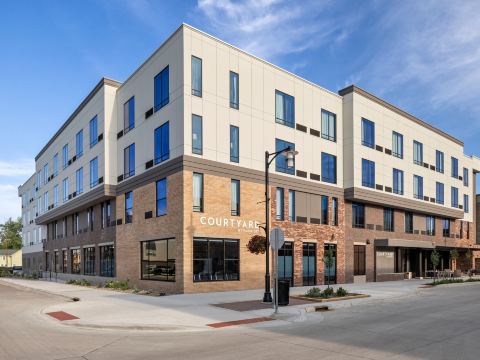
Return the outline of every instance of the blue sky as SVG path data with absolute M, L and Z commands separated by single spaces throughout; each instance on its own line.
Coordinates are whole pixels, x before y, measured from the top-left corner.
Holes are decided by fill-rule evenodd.
M 351 0 L 286 2 L 282 0 L 236 1 L 223 0 L 159 1 L 138 0 L 18 1 L 3 2 L 0 17 L 0 124 L 0 223 L 9 216 L 20 216 L 20 207 L 16 192 L 19 184 L 23 183 L 34 170 L 34 157 L 102 76 L 123 81 L 184 21 L 333 91 L 355 83 L 464 141 L 466 154 L 479 154 L 480 115 L 480 1 L 464 0 L 460 3 L 442 0 L 428 1 L 357 1 Z

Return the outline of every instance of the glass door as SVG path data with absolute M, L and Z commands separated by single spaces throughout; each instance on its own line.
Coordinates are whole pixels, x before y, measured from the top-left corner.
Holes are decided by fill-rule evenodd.
M 285 242 L 281 249 L 279 249 L 278 254 L 278 267 L 279 279 L 288 279 L 290 282 L 290 286 L 293 286 L 293 242 Z
M 337 250 L 336 248 L 336 244 L 325 244 L 324 247 L 324 284 L 335 284 L 336 282 L 336 254 Z M 330 250 L 332 254 L 332 258 L 331 265 L 329 268 L 326 254 Z
M 316 243 L 303 243 L 303 285 L 308 286 L 315 285 L 316 281 Z

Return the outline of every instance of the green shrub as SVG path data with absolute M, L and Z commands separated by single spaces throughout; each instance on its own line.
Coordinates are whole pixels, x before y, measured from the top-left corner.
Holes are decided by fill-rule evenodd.
M 69 279 L 71 280 L 67 280 L 66 283 L 67 284 L 82 286 L 91 286 L 91 282 L 85 279 L 78 280 L 74 279 Z
M 306 292 L 306 296 L 311 297 L 320 297 L 322 296 L 322 292 L 320 288 L 316 287 L 313 287 Z
M 128 282 L 128 280 L 110 280 L 105 283 L 105 288 L 121 290 L 127 290 L 130 288 Z
M 328 298 L 332 297 L 335 293 L 336 292 L 332 289 L 334 288 L 327 287 L 323 292 L 322 297 L 327 298 Z
M 6 277 L 10 276 L 10 273 L 8 269 L 4 268 L 0 268 L 0 277 Z
M 430 285 L 434 285 L 434 286 L 446 284 L 458 283 L 462 283 L 465 281 L 461 279 L 442 279 L 444 280 L 435 281 L 431 283 L 427 284 Z
M 479 282 L 480 280 L 480 278 L 470 278 L 466 280 L 464 281 L 466 282 Z
M 339 297 L 343 297 L 348 295 L 349 294 L 347 290 L 341 287 L 339 287 L 336 292 L 336 296 Z

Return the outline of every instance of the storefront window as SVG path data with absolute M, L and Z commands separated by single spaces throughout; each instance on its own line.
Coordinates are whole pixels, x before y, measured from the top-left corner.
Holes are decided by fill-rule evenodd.
M 111 277 L 115 276 L 115 261 L 114 246 L 112 245 L 109 245 L 105 246 L 101 246 L 100 249 L 100 275 L 106 277 Z
M 62 271 L 63 273 L 67 273 L 68 265 L 68 254 L 67 250 L 63 250 L 62 252 L 63 262 L 63 266 Z
M 221 239 L 194 238 L 193 243 L 193 262 L 194 272 L 193 279 L 195 282 L 206 281 L 222 281 L 239 280 L 239 240 Z
M 80 249 L 72 249 L 71 252 L 71 273 L 74 274 L 80 274 L 80 257 L 81 257 L 80 253 Z
M 303 260 L 302 258 L 303 266 L 303 285 L 308 286 L 315 285 L 316 281 L 316 243 L 303 243 Z
M 84 251 L 84 274 L 87 275 L 95 275 L 95 247 L 88 247 L 83 249 Z
M 285 242 L 281 249 L 279 249 L 278 254 L 278 270 L 280 279 L 288 279 L 293 287 L 293 242 Z
M 354 245 L 354 274 L 355 276 L 360 275 L 365 275 L 366 273 L 365 267 L 366 251 L 366 246 L 362 245 Z
M 161 239 L 157 240 L 145 241 L 141 243 L 142 269 L 141 278 L 144 280 L 171 281 L 175 281 L 175 266 L 176 252 L 175 239 Z

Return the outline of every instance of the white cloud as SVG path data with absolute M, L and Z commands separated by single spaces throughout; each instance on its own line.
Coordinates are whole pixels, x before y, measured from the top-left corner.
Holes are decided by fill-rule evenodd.
M 28 177 L 32 175 L 35 171 L 35 163 L 33 159 L 19 159 L 14 161 L 10 161 L 0 160 L 0 177 L 10 177 L 23 176 Z
M 14 219 L 21 216 L 21 201 L 18 195 L 17 185 L 9 184 L 4 185 L 0 184 L 0 223 L 2 223 L 10 217 Z

